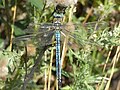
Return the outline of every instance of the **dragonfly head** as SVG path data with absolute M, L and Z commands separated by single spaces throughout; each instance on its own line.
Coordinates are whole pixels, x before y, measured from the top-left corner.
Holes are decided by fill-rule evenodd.
M 68 7 L 62 4 L 58 4 L 55 8 L 55 13 L 60 14 L 65 14 L 65 9 Z
M 55 8 L 53 16 L 55 17 L 53 18 L 63 18 L 65 13 L 65 9 L 68 7 L 62 4 L 58 4 Z

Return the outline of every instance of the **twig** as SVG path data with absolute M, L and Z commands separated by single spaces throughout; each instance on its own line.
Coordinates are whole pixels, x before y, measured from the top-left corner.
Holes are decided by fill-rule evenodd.
M 47 77 L 48 79 L 47 74 L 47 69 L 45 67 L 45 81 L 44 86 L 44 90 L 47 90 Z M 45 63 L 47 60 L 47 51 L 45 51 Z M 46 67 L 46 62 L 45 65 Z
M 105 89 L 106 90 L 108 90 L 110 85 L 111 80 L 114 73 L 115 66 L 118 61 L 119 57 L 118 55 L 120 54 L 118 54 L 120 50 L 120 46 L 118 46 L 116 52 L 115 56 L 114 56 L 112 61 L 113 63 L 112 69 L 111 72 L 109 79 L 109 81 L 108 81 L 106 86 Z
M 86 23 L 91 14 L 93 10 L 93 7 L 91 7 L 84 21 L 83 20 L 83 25 Z
M 12 25 L 11 32 L 10 36 L 11 34 L 10 39 L 10 50 L 9 48 L 10 52 L 12 48 L 12 43 L 13 39 L 12 41 L 13 38 L 14 26 L 15 19 L 16 15 L 17 3 L 17 1 L 15 0 L 15 6 L 13 8 L 13 17 L 12 21 L 13 19 Z
M 42 48 L 40 52 L 39 51 L 39 55 L 38 58 L 34 61 L 36 61 L 29 74 L 27 75 L 23 85 L 21 89 L 22 90 L 26 90 L 27 83 L 29 82 L 29 79 L 30 81 L 33 76 L 34 72 L 40 63 L 41 62 L 40 59 L 41 61 L 43 54 L 44 56 L 44 53 L 47 48 L 48 47 L 40 47 Z
M 109 60 L 113 47 L 112 45 L 111 47 L 107 57 L 106 62 L 103 69 L 103 74 L 106 68 L 106 66 Z
M 50 83 L 51 79 L 51 74 L 52 66 L 53 54 L 53 49 L 54 51 L 53 47 L 51 51 L 51 55 L 50 64 L 49 71 L 48 84 L 48 90 L 50 90 L 50 86 L 51 82 Z

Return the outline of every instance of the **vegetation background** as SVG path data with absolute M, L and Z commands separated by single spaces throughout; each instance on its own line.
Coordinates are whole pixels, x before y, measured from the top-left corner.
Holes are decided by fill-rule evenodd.
M 78 27 L 79 31 L 74 33 L 76 36 L 74 40 L 69 39 L 68 41 L 71 41 L 70 46 L 66 47 L 67 49 L 62 51 L 64 54 L 63 58 L 64 60 L 62 72 L 62 90 L 120 90 L 120 1 L 118 0 L 78 0 L 78 2 L 75 6 L 76 10 L 72 9 L 72 11 L 70 7 L 67 8 L 65 16 L 64 23 L 73 22 L 71 23 L 75 23 L 80 26 Z M 34 31 L 38 29 L 37 25 L 34 25 L 33 23 L 52 23 L 53 21 L 54 3 L 51 3 L 53 0 L 47 2 L 44 0 L 0 0 L 0 79 L 0 90 L 21 90 L 19 89 L 25 90 L 22 86 L 26 86 L 26 90 L 50 90 L 54 90 L 56 86 L 55 73 L 55 46 L 49 47 L 41 47 L 43 42 L 38 42 L 39 40 L 24 43 L 19 40 L 15 40 L 16 37 L 20 36 L 25 34 L 24 30 L 32 23 L 34 27 Z M 92 22 L 96 25 L 91 24 L 88 28 L 85 26 L 87 22 Z M 29 77 L 28 81 L 24 81 L 25 77 Z M 51 67 L 51 59 L 53 67 Z

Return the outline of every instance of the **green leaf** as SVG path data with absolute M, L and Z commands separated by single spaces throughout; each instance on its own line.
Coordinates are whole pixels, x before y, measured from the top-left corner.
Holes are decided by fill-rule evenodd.
M 44 5 L 43 4 L 43 0 L 28 0 L 28 3 L 31 3 L 31 5 L 36 7 L 41 10 L 42 10 L 42 9 Z
M 63 90 L 72 90 L 70 86 L 66 86 L 61 89 Z
M 15 35 L 17 36 L 25 34 L 23 30 L 22 32 L 22 29 L 16 26 L 14 26 L 15 30 L 14 31 Z
M 2 39 L 0 39 L 0 47 L 1 49 L 4 45 L 4 40 Z
M 0 0 L 0 8 L 4 8 L 5 6 L 5 0 Z

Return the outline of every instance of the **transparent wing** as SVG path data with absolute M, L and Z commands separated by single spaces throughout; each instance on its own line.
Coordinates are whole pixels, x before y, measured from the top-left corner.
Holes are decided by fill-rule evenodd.
M 39 33 L 37 32 L 44 34 L 42 33 L 46 33 L 46 32 L 54 29 L 54 27 L 53 23 L 46 23 L 38 24 L 30 23 L 28 27 L 26 27 L 28 28 L 23 31 L 26 33 Z
M 16 37 L 13 39 L 13 43 L 17 44 L 19 46 L 20 44 L 20 46 L 24 44 L 29 44 L 30 43 L 41 46 L 45 46 L 51 44 L 53 35 L 54 35 L 54 30 L 44 30 L 43 32 L 41 28 L 41 32 L 35 32 L 35 31 L 31 29 L 32 31 L 33 32 L 29 31 L 31 32 L 26 32 L 26 34 L 21 36 Z
M 66 25 L 61 25 L 61 31 L 66 35 L 71 36 L 72 35 L 73 37 L 73 34 L 78 33 L 79 34 L 83 34 L 85 32 L 89 34 L 90 32 L 90 34 L 95 32 L 96 31 L 102 31 L 107 27 L 109 27 L 109 24 L 106 22 L 99 22 L 101 23 L 97 22 L 89 22 L 84 24 L 78 23 L 74 24 L 70 22 L 71 23 L 64 24 Z
M 26 34 L 27 35 L 20 36 L 15 38 L 14 41 L 16 43 L 18 43 L 18 46 L 20 42 L 25 41 L 23 42 L 28 42 L 32 41 L 34 44 L 38 44 L 44 46 L 42 45 L 47 45 L 51 43 L 52 38 L 55 32 L 55 27 L 53 23 L 37 24 L 33 24 L 33 23 L 29 25 L 27 29 L 24 30 Z M 81 39 L 83 39 L 87 38 L 87 34 L 86 34 L 88 30 L 93 31 L 103 29 L 108 25 L 106 22 L 102 22 L 98 23 L 99 22 L 93 22 L 85 23 L 84 25 L 80 23 L 78 23 L 74 24 L 70 22 L 70 23 L 65 24 L 61 24 L 59 27 L 60 30 L 64 36 L 68 36 L 74 38 L 75 40 L 79 37 L 81 37 Z
M 105 29 L 108 25 L 108 23 L 106 22 L 90 22 L 83 24 L 79 22 L 78 23 L 74 23 L 74 24 L 71 22 L 70 22 L 66 24 L 62 24 L 59 26 L 61 31 L 64 32 L 70 33 L 69 34 L 69 35 L 73 32 L 79 30 L 87 30 L 92 31 L 101 30 Z M 53 23 L 47 23 L 39 24 L 35 24 L 31 23 L 28 27 L 28 28 L 24 30 L 26 34 L 33 34 L 34 33 L 39 34 L 37 33 L 41 34 L 49 32 L 51 30 L 55 30 L 55 27 Z
M 71 23 L 69 23 L 66 25 L 64 25 L 62 26 L 63 30 L 61 31 L 64 35 L 68 36 L 74 40 L 76 42 L 83 46 L 86 44 L 97 44 L 92 42 L 94 42 L 94 38 L 92 39 L 89 38 L 93 36 L 96 34 L 96 35 L 100 33 L 100 32 L 104 30 L 108 27 L 109 29 L 109 24 L 106 22 L 90 22 L 88 23 L 83 24 L 79 23 L 75 24 Z M 70 44 L 71 42 L 70 40 L 67 41 L 69 41 L 68 44 Z M 73 42 L 72 43 L 74 44 L 74 42 Z

